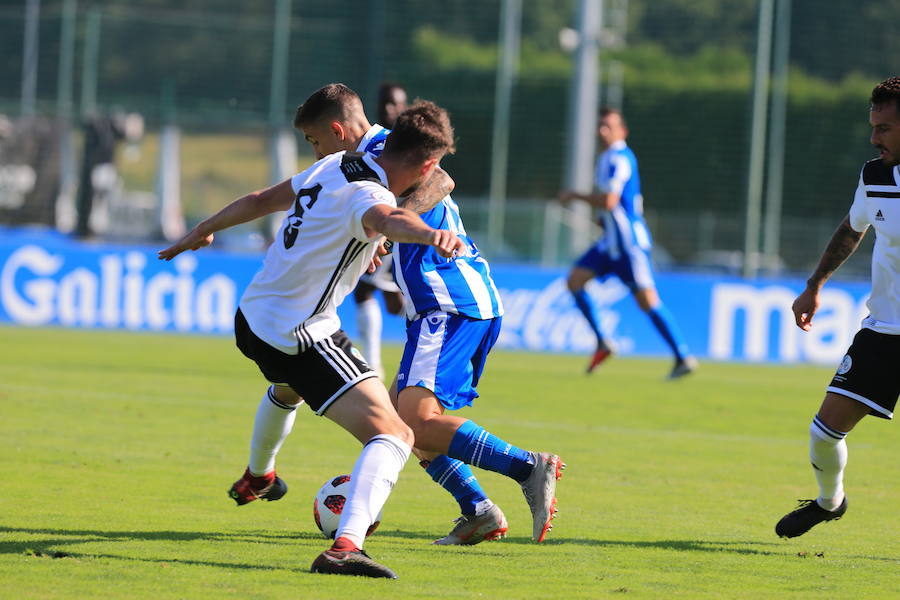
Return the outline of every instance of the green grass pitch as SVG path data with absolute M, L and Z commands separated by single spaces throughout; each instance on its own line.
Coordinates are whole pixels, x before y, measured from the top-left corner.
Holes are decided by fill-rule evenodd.
M 398 582 L 308 574 L 310 561 L 327 546 L 310 516 L 313 496 L 325 479 L 350 470 L 359 448 L 350 436 L 304 408 L 279 458 L 279 472 L 291 489 L 282 501 L 236 507 L 225 492 L 244 469 L 252 420 L 265 385 L 253 366 L 240 355 L 230 339 L 115 332 L 1 327 L 0 332 L 0 481 L 0 597 L 55 599 L 110 598 L 619 598 L 896 598 L 900 593 L 900 472 L 897 424 L 868 418 L 849 436 L 850 460 L 846 481 L 851 508 L 841 521 L 820 525 L 801 538 L 781 541 L 773 533 L 774 523 L 800 499 L 815 496 L 815 484 L 807 459 L 807 429 L 831 372 L 824 367 L 705 364 L 697 374 L 673 384 L 662 381 L 668 361 L 616 358 L 590 377 L 581 374 L 586 357 L 493 352 L 475 406 L 462 412 L 506 440 L 523 447 L 558 452 L 569 465 L 558 487 L 560 513 L 544 545 L 530 542 L 530 516 L 517 484 L 498 475 L 477 471 L 483 485 L 511 521 L 507 540 L 470 547 L 437 547 L 429 543 L 450 530 L 457 506 L 411 459 L 385 509 L 381 529 L 368 541 L 367 551 L 399 573 Z M 387 347 L 387 364 L 396 364 L 400 348 Z

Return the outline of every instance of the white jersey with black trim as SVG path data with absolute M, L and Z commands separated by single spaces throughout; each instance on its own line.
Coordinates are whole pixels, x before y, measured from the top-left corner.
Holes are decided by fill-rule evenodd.
M 386 187 L 387 176 L 370 154 L 340 152 L 326 157 L 290 180 L 296 198 L 266 255 L 261 270 L 256 274 L 241 298 L 240 307 L 252 331 L 268 344 L 287 354 L 297 354 L 341 329 L 336 309 L 369 266 L 381 236 L 368 236 L 362 224 L 363 214 L 377 204 L 396 206 L 396 199 Z
M 876 235 L 872 256 L 872 288 L 867 304 L 870 314 L 863 321 L 862 326 L 880 333 L 900 335 L 900 165 L 886 166 L 880 158 L 869 161 L 863 168 L 849 215 L 850 226 L 856 231 L 863 232 L 871 225 L 875 231 Z

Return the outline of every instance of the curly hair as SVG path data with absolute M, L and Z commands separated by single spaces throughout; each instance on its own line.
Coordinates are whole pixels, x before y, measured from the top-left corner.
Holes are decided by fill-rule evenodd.
M 870 105 L 874 107 L 890 103 L 893 103 L 896 110 L 900 113 L 900 76 L 893 76 L 880 83 L 873 89 L 870 100 Z
M 399 116 L 385 144 L 383 155 L 406 155 L 407 161 L 414 162 L 455 153 L 454 132 L 446 110 L 429 101 L 418 100 Z

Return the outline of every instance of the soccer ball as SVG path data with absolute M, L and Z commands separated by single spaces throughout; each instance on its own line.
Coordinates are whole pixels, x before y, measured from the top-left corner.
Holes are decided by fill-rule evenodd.
M 349 491 L 351 476 L 346 474 L 335 477 L 324 484 L 318 492 L 313 502 L 313 514 L 316 525 L 325 537 L 333 539 L 338 528 L 342 511 Z M 381 510 L 368 529 L 366 535 L 371 535 L 380 524 L 382 516 Z

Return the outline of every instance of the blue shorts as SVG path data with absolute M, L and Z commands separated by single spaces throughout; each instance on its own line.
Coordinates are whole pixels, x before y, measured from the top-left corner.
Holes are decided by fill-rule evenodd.
M 575 266 L 581 267 L 594 272 L 597 278 L 602 280 L 614 275 L 633 291 L 655 287 L 654 279 L 649 252 L 636 247 L 629 252 L 623 252 L 616 257 L 612 257 L 603 238 L 593 245 L 576 261 Z
M 432 391 L 440 403 L 448 410 L 455 410 L 470 405 L 478 395 L 475 389 L 483 371 L 487 356 L 499 336 L 502 317 L 482 320 L 441 312 L 434 312 L 407 324 L 407 338 L 397 378 L 397 393 L 407 387 L 418 386 Z

